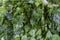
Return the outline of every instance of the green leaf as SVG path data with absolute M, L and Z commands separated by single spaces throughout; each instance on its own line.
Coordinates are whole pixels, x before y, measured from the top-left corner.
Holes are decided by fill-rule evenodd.
M 60 37 L 56 34 L 53 35 L 51 40 L 60 40 Z

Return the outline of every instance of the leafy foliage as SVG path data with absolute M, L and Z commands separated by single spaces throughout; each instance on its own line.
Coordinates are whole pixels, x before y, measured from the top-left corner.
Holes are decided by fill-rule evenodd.
M 0 40 L 60 40 L 60 0 L 0 0 Z

